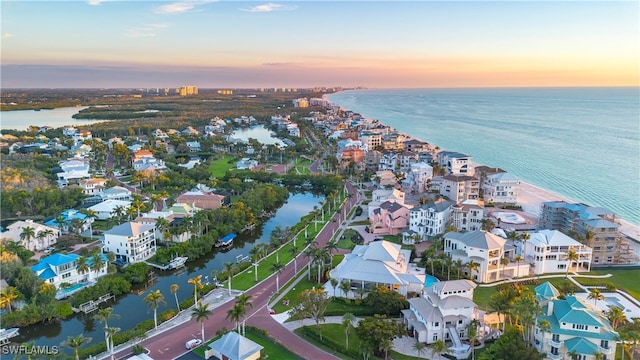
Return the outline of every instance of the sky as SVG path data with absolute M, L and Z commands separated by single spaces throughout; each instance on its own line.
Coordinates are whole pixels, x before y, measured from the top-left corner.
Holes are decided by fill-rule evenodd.
M 205 88 L 311 87 L 328 86 L 383 88 L 582 86 L 640 86 L 640 6 L 638 1 L 471 1 L 274 1 L 254 2 L 199 0 L 177 1 L 115 1 L 103 0 L 41 1 L 2 1 L 0 5 L 1 43 L 0 84 L 2 88 L 132 88 L 195 86 Z

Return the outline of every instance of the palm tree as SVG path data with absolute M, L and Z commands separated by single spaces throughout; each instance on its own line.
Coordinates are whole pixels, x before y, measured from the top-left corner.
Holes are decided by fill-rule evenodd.
M 504 257 L 503 256 L 500 260 L 500 263 L 503 267 L 502 274 L 503 279 L 504 277 L 504 272 L 506 265 L 510 264 L 509 263 L 509 259 Z
M 272 264 L 270 268 L 270 271 L 276 274 L 276 288 L 277 288 L 276 292 L 279 292 L 279 275 L 282 271 L 284 269 L 285 265 L 278 262 L 276 262 Z
M 158 218 L 156 222 L 156 226 L 162 235 L 163 242 L 167 243 L 170 239 L 171 235 L 170 231 L 170 226 L 169 221 L 165 218 Z
M 89 208 L 86 209 L 81 210 L 81 212 L 85 215 L 88 222 L 89 223 L 90 237 L 91 242 L 93 242 L 93 233 L 92 224 L 95 218 L 97 218 L 97 212 Z
M 225 262 L 224 265 L 228 273 L 228 294 L 231 295 L 231 281 L 235 270 L 235 266 L 233 263 L 229 262 Z
M 123 221 L 124 215 L 126 214 L 126 210 L 123 206 L 119 205 L 115 207 L 114 206 L 113 214 L 119 224 L 121 224 Z
M 243 315 L 244 308 L 242 308 L 237 302 L 232 308 L 227 311 L 227 315 L 226 318 L 230 320 L 235 322 L 236 326 L 236 331 L 241 334 L 240 329 L 239 322 Z
M 95 253 L 91 258 L 91 262 L 92 262 L 90 266 L 91 270 L 95 271 L 97 276 L 104 266 L 105 264 L 103 257 L 102 259 L 102 254 L 98 253 Z
M 516 261 L 518 265 L 517 266 L 517 276 L 519 276 L 520 263 L 524 260 L 522 256 L 518 255 L 516 255 L 515 260 Z
M 551 325 L 549 321 L 545 319 L 544 319 L 539 322 L 538 326 L 541 333 L 540 349 L 539 349 L 541 352 L 544 345 L 545 340 L 544 338 L 544 334 L 551 331 Z
M 202 281 L 201 283 L 202 275 L 199 275 L 196 277 L 188 279 L 188 283 L 194 285 L 194 306 L 197 302 L 197 299 L 198 289 L 203 288 Z
M 47 234 L 44 232 L 48 231 L 52 232 L 51 228 L 46 230 L 37 231 L 39 232 L 36 235 L 37 240 L 38 238 L 38 244 L 40 245 L 40 249 L 42 249 L 44 248 L 43 244 L 43 240 L 47 237 Z
M 330 283 L 334 291 L 333 294 L 333 299 L 335 299 L 336 295 L 336 289 L 339 283 L 337 279 L 333 278 L 330 278 Z
M 348 296 L 348 292 L 350 291 L 351 287 L 350 281 L 348 280 L 342 280 L 339 285 L 340 290 L 343 292 L 345 298 L 349 297 Z
M 334 251 L 338 251 L 338 244 L 336 240 L 335 239 L 331 239 L 327 244 L 325 247 L 325 249 L 328 253 L 330 258 L 330 268 L 332 268 L 333 258 L 333 253 Z
M 438 355 L 438 359 L 441 359 L 441 354 L 447 351 L 448 347 L 444 341 L 440 339 L 437 339 L 434 343 L 430 344 L 429 348 L 430 347 L 433 353 Z
M 475 342 L 477 338 L 478 334 L 478 331 L 477 326 L 479 325 L 479 321 L 477 319 L 473 319 L 467 326 L 467 336 L 469 340 L 471 348 L 472 354 L 472 360 L 475 360 Z
M 606 316 L 614 330 L 615 330 L 621 325 L 627 322 L 628 320 L 625 313 L 624 312 L 620 307 L 615 306 L 611 307 L 610 307 L 609 311 L 606 312 Z
M 86 256 L 81 256 L 78 260 L 77 271 L 79 274 L 83 274 L 89 272 L 91 269 L 87 261 L 88 260 Z
M 164 300 L 164 295 L 161 294 L 160 290 L 156 290 L 151 292 L 145 297 L 143 301 L 147 303 L 149 307 L 153 309 L 154 313 L 154 323 L 156 329 L 158 325 L 157 322 L 157 309 L 160 303 L 161 304 L 167 304 Z
M 522 244 L 522 250 L 523 256 L 525 259 L 526 261 L 526 243 L 530 238 L 530 234 L 526 232 L 524 232 L 519 236 Z
M 122 328 L 114 327 L 112 328 L 105 328 L 105 332 L 108 340 L 108 343 L 110 343 L 110 345 L 108 349 L 110 353 L 111 359 L 114 360 L 114 343 L 113 338 L 117 332 L 118 333 L 121 329 Z
M 106 345 L 108 350 L 110 349 L 110 339 L 109 334 L 107 330 L 109 329 L 108 322 L 109 319 L 115 319 L 120 317 L 120 315 L 112 313 L 113 309 L 110 307 L 98 310 L 97 314 L 93 316 L 95 319 L 104 324 L 105 336 Z
M 589 290 L 589 295 L 588 293 L 587 299 L 591 299 L 594 300 L 594 305 L 597 305 L 597 301 L 602 300 L 604 300 L 605 296 L 601 293 L 600 289 L 596 288 L 593 288 Z
M 348 350 L 349 343 L 348 342 L 349 336 L 351 332 L 352 326 L 353 328 L 353 323 L 356 319 L 356 317 L 351 313 L 345 313 L 343 316 L 342 320 L 342 324 L 345 329 L 345 335 L 346 349 Z
M 472 258 L 467 264 L 467 267 L 469 271 L 468 278 L 469 279 L 473 278 L 472 277 L 472 273 L 473 271 L 477 271 L 479 268 L 480 264 L 475 262 Z
M 67 226 L 66 221 L 62 215 L 58 215 L 54 220 L 54 221 L 58 227 L 59 230 L 61 234 L 63 233 L 64 229 Z
M 419 341 L 417 341 L 413 344 L 412 348 L 418 353 L 418 357 L 422 357 L 422 353 L 426 352 L 427 346 L 427 345 Z
M 197 306 L 192 309 L 191 314 L 193 318 L 194 316 L 197 322 L 201 323 L 201 329 L 202 343 L 206 342 L 205 341 L 204 325 L 204 321 L 209 318 L 209 316 L 213 315 L 213 311 L 209 309 L 209 304 L 207 303 L 203 304 L 202 302 L 198 302 Z
M 3 308 L 8 308 L 11 313 L 12 309 L 11 303 L 19 297 L 19 293 L 16 287 L 10 286 L 0 292 L 0 308 L 5 309 Z
M 31 249 L 30 242 L 32 242 L 30 241 L 36 237 L 34 228 L 27 226 L 26 228 L 25 226 L 19 236 L 21 241 L 22 242 L 26 242 L 26 244 L 25 248 L 30 249 Z
M 299 248 L 296 246 L 294 245 L 289 248 L 290 255 L 291 254 L 294 261 L 294 271 L 297 275 L 297 255 L 299 252 Z
M 178 284 L 172 284 L 170 288 L 171 293 L 173 293 L 175 298 L 178 311 L 182 311 L 180 309 L 180 306 L 177 295 L 177 292 L 179 288 Z
M 251 308 L 253 308 L 253 303 L 250 302 L 252 296 L 250 295 L 241 294 L 236 297 L 237 301 L 237 305 L 241 307 L 242 308 L 242 312 L 243 322 L 242 330 L 243 336 L 245 333 L 245 323 L 247 315 L 247 306 Z
M 461 270 L 464 268 L 464 264 L 462 260 L 463 259 L 458 259 L 454 261 L 454 266 L 456 267 L 457 271 L 457 279 L 460 279 L 461 274 Z
M 67 340 L 63 342 L 63 345 L 68 347 L 74 350 L 75 358 L 77 360 L 79 360 L 79 356 L 78 349 L 86 344 L 90 343 L 93 339 L 90 337 L 85 338 L 83 334 L 80 334 L 74 337 L 68 336 Z
M 568 273 L 572 263 L 579 260 L 579 256 L 576 251 L 572 248 L 570 248 L 568 252 L 565 254 L 567 262 L 567 266 L 565 278 L 568 278 Z

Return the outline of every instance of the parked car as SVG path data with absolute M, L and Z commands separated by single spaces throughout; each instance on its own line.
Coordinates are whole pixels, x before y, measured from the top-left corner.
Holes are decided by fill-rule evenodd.
M 202 342 L 202 340 L 200 339 L 192 339 L 188 341 L 187 341 L 185 345 L 186 349 L 190 350 L 199 346 Z
M 54 248 L 53 247 L 49 247 L 44 250 L 44 254 L 51 254 L 54 250 Z

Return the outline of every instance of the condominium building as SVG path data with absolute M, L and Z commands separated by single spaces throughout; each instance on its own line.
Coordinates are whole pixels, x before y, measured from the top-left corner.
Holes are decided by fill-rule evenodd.
M 543 202 L 538 228 L 559 230 L 565 233 L 575 233 L 578 239 L 593 250 L 593 265 L 632 263 L 637 261 L 629 242 L 621 237 L 616 219 L 616 214 L 604 208 L 594 207 L 583 204 L 574 204 L 561 201 Z
M 484 193 L 483 198 L 486 203 L 516 204 L 518 200 L 518 196 L 520 188 L 520 179 L 513 175 L 505 172 L 489 175 L 488 175 L 482 186 Z
M 455 203 L 460 203 L 469 200 L 479 200 L 479 181 L 476 177 L 457 174 L 459 175 L 446 175 L 440 178 L 440 194 L 447 197 L 451 201 Z

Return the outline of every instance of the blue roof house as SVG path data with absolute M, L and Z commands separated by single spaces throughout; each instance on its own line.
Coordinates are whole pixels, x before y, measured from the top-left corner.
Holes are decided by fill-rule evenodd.
M 83 232 L 89 229 L 91 224 L 95 219 L 91 218 L 75 209 L 68 209 L 61 212 L 60 216 L 64 222 L 61 230 L 65 233 L 69 233 L 69 228 L 73 221 L 77 219 L 79 224 L 81 224 L 80 232 Z M 60 224 L 58 222 L 56 217 L 46 222 L 45 225 L 51 227 L 58 229 L 60 228 Z
M 537 298 L 542 308 L 543 314 L 538 316 L 534 333 L 534 344 L 539 351 L 546 354 L 547 358 L 556 360 L 570 358 L 570 354 L 576 354 L 580 360 L 595 360 L 600 353 L 602 360 L 614 359 L 618 335 L 601 311 L 580 299 L 574 296 L 567 296 L 563 299 L 559 299 L 559 292 L 549 283 L 547 282 L 535 288 Z M 548 320 L 551 329 L 542 332 L 539 325 L 542 320 Z
M 76 254 L 65 254 L 57 253 L 50 256 L 43 258 L 35 265 L 30 269 L 41 279 L 50 284 L 54 285 L 67 296 L 71 294 L 71 291 L 76 291 L 84 286 L 94 283 L 97 278 L 107 274 L 107 270 L 109 262 L 107 256 L 103 254 L 98 255 L 104 264 L 97 270 L 93 269 L 93 265 L 96 260 L 92 257 L 82 257 Z M 78 270 L 83 261 L 88 266 L 88 270 L 83 273 Z M 65 284 L 70 286 L 61 286 Z

